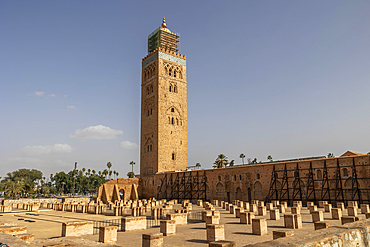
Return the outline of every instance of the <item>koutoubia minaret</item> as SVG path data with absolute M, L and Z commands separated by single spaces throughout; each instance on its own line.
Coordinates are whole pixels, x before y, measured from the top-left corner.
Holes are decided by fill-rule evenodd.
M 187 129 L 187 92 L 186 69 L 186 56 L 178 54 L 179 36 L 168 29 L 164 17 L 162 25 L 148 36 L 148 55 L 142 59 L 141 109 L 141 133 L 140 156 L 140 176 L 142 180 L 143 192 L 143 197 L 155 195 L 154 175 L 159 172 L 187 170 L 188 164 Z M 152 189 L 143 189 L 148 187 Z

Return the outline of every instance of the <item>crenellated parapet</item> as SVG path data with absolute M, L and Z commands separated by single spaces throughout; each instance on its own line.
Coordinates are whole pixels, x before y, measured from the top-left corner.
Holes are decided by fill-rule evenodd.
M 160 52 L 168 54 L 182 59 L 186 60 L 186 55 L 183 55 L 179 53 L 177 53 L 173 51 L 169 51 L 164 48 L 159 47 L 157 48 L 142 59 L 142 63 L 143 62 L 145 61 L 158 52 Z

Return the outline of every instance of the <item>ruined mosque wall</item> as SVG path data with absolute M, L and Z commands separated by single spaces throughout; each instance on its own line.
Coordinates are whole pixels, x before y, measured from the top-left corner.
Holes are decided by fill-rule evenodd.
M 325 161 L 328 169 L 328 179 L 335 179 L 337 162 L 339 162 L 341 172 L 343 189 L 346 189 L 344 197 L 350 198 L 350 189 L 352 185 L 352 168 L 353 158 L 356 165 L 370 165 L 370 155 L 357 156 L 317 159 L 298 161 L 292 161 L 284 163 L 272 163 L 227 167 L 228 168 L 210 169 L 206 169 L 207 185 L 207 199 L 211 200 L 215 199 L 228 201 L 237 200 L 249 201 L 252 200 L 265 200 L 269 191 L 273 167 L 275 164 L 275 169 L 279 171 L 278 187 L 281 186 L 283 174 L 284 166 L 287 165 L 287 170 L 292 170 L 287 172 L 288 177 L 293 177 L 288 180 L 289 187 L 292 188 L 294 182 L 294 171 L 298 162 L 300 180 L 299 181 L 303 189 L 302 192 L 304 197 L 307 189 L 308 171 L 311 162 L 316 187 L 318 191 L 317 196 L 321 192 L 323 175 L 323 169 Z M 155 177 L 143 184 L 143 195 L 150 197 L 156 197 L 160 184 L 166 173 L 157 173 Z M 361 179 L 370 177 L 370 171 L 369 166 L 358 166 L 356 169 L 360 188 L 370 188 L 369 179 Z M 335 188 L 335 180 L 330 180 L 330 188 Z M 363 199 L 369 200 L 369 193 L 363 194 Z M 171 173 L 176 174 L 176 172 L 167 172 L 167 176 Z M 292 198 L 292 191 L 290 191 L 290 198 Z M 331 196 L 334 197 L 333 190 Z M 192 170 L 193 172 L 198 170 Z

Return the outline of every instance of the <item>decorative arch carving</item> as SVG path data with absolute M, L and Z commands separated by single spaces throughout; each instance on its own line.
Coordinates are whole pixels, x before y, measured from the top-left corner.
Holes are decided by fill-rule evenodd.
M 164 65 L 164 67 L 165 75 L 171 77 L 181 79 L 183 78 L 182 68 L 173 64 L 165 62 Z

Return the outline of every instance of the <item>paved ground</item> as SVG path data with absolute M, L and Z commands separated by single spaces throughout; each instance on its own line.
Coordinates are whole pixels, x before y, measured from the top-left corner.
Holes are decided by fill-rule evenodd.
M 0 220 L 5 221 L 15 221 L 19 225 L 28 227 L 28 233 L 35 234 L 35 239 L 56 238 L 61 236 L 62 222 L 69 221 L 98 221 L 114 219 L 119 219 L 122 217 L 88 214 L 54 211 L 40 211 L 38 215 L 30 214 L 16 214 L 13 216 L 9 215 L 1 216 Z M 260 236 L 252 235 L 252 229 L 251 225 L 240 224 L 240 219 L 229 213 L 220 207 L 215 208 L 221 212 L 221 217 L 220 224 L 225 224 L 225 230 L 226 240 L 231 240 L 236 242 L 237 246 L 244 246 L 248 244 L 253 244 L 273 240 L 272 231 L 279 230 L 284 230 L 284 223 L 283 214 L 281 214 L 281 219 L 276 221 L 274 220 L 269 220 L 269 210 L 266 217 L 256 216 L 256 218 L 266 218 L 268 226 L 268 236 Z M 208 246 L 206 239 L 205 223 L 191 223 L 184 226 L 178 226 L 176 235 L 164 237 L 164 246 Z M 141 246 L 142 234 L 160 233 L 159 227 L 149 229 L 140 231 L 128 232 L 118 232 L 118 240 L 117 245 L 122 246 Z M 295 235 L 300 235 L 304 238 L 312 234 L 318 234 L 314 230 L 314 225 L 308 210 L 304 208 L 301 212 L 303 224 L 303 229 L 295 230 Z M 331 219 L 331 213 L 324 213 L 325 221 L 331 222 L 333 226 L 340 226 L 340 221 Z M 98 235 L 83 236 L 83 238 L 95 241 L 98 241 Z M 193 206 L 193 211 L 204 211 L 202 207 Z M 359 214 L 359 219 L 365 219 L 364 215 Z M 345 217 L 347 214 L 347 209 L 342 213 Z M 290 214 L 290 207 L 286 212 Z M 324 211 L 321 207 L 319 210 Z

